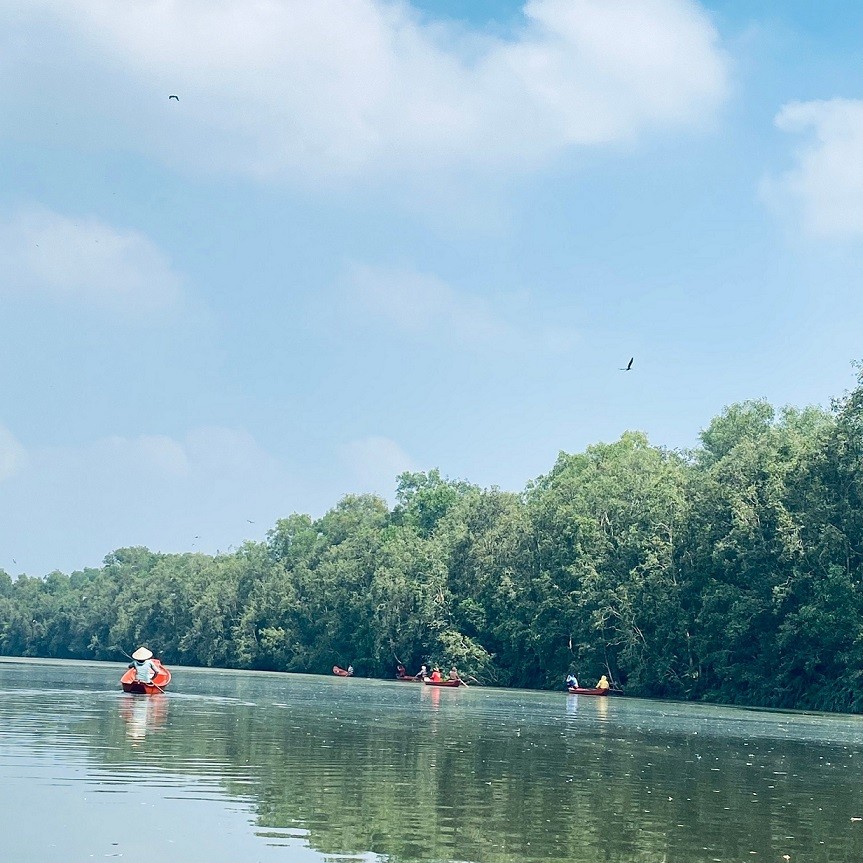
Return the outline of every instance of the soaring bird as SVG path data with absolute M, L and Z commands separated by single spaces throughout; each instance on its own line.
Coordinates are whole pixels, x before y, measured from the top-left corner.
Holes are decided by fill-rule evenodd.
M 169 100 L 173 99 L 179 101 L 179 96 L 173 94 L 168 96 Z
M 625 368 L 623 367 L 619 370 L 627 371 L 631 370 L 633 365 L 634 357 L 632 357 Z

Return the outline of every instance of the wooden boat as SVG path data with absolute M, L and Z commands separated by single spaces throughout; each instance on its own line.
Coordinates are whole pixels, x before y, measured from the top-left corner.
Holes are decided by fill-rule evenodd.
M 123 691 L 128 693 L 141 694 L 154 694 L 163 692 L 171 680 L 171 672 L 156 659 L 152 659 L 153 663 L 156 667 L 157 671 L 150 684 L 136 679 L 136 668 L 130 668 L 123 674 L 120 680 Z
M 460 679 L 452 680 L 448 679 L 444 679 L 440 681 L 434 681 L 429 678 L 427 678 L 423 681 L 426 686 L 445 687 L 452 687 L 452 688 L 461 686 L 463 683 Z
M 398 676 L 398 674 L 395 678 L 396 681 L 405 682 L 422 682 L 422 678 L 418 676 Z
M 567 688 L 569 694 L 601 696 L 606 696 L 610 693 L 608 688 L 597 688 L 575 687 L 571 686 Z
M 338 666 L 334 665 L 332 669 L 332 674 L 342 677 L 348 677 L 353 676 L 353 671 L 344 669 Z

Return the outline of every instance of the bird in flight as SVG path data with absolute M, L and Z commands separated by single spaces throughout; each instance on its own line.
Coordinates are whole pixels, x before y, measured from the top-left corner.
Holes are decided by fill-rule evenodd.
M 619 370 L 627 371 L 631 370 L 633 365 L 634 359 L 634 357 L 631 357 L 626 367 L 623 367 Z
M 171 100 L 171 99 L 179 101 L 179 96 L 173 94 L 168 96 L 169 100 Z
M 255 524 L 255 522 L 251 520 L 247 519 L 247 522 L 251 524 Z

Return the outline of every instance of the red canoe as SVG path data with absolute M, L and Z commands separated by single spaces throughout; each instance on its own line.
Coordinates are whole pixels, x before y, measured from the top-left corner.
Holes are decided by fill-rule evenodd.
M 418 676 L 396 676 L 395 679 L 396 681 L 407 682 L 422 682 L 422 678 Z
M 424 684 L 428 686 L 447 687 L 458 687 L 464 684 L 460 679 L 452 680 L 447 679 L 439 681 L 433 681 L 430 679 L 424 679 Z
M 601 696 L 606 696 L 610 693 L 608 688 L 601 689 L 599 688 L 568 687 L 568 694 Z
M 120 682 L 124 692 L 138 694 L 154 694 L 163 692 L 171 680 L 171 672 L 156 659 L 152 659 L 153 663 L 156 667 L 157 671 L 151 683 L 147 683 L 137 680 L 135 668 L 129 668 L 122 676 Z
M 353 676 L 353 672 L 342 668 L 338 666 L 333 666 L 332 671 L 333 674 L 338 676 L 345 677 Z

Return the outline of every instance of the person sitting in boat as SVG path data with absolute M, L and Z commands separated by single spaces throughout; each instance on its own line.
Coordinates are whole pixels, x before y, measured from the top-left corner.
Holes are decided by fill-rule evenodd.
M 566 686 L 573 688 L 578 688 L 578 681 L 575 675 L 571 671 L 566 678 Z
M 348 676 L 352 676 L 354 672 L 353 666 L 349 665 L 347 669 Z
M 397 664 L 397 679 L 403 679 L 407 678 L 406 667 L 402 664 Z
M 460 680 L 459 675 L 456 667 L 454 665 L 450 670 L 448 674 L 449 680 Z
M 432 682 L 441 682 L 443 679 L 439 668 L 435 667 L 433 670 L 430 678 Z
M 157 668 L 153 661 L 153 653 L 148 648 L 141 646 L 131 656 L 133 663 L 130 667 L 134 667 L 136 674 L 136 680 L 145 683 L 152 683 L 153 679 L 158 672 Z
M 601 690 L 606 690 L 610 688 L 610 685 L 606 675 L 602 675 L 600 679 L 597 684 L 597 688 Z
M 425 680 L 428 676 L 428 672 L 427 667 L 424 663 L 416 676 L 416 679 Z

